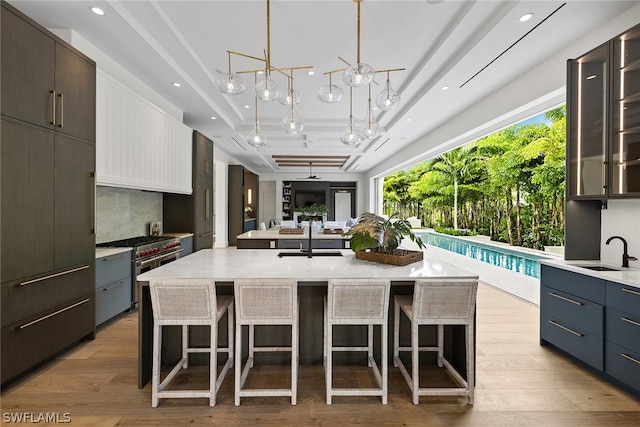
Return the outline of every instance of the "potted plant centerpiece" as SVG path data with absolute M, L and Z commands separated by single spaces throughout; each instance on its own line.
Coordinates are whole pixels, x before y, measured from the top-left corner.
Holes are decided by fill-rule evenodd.
M 364 212 L 360 216 L 357 224 L 342 235 L 351 236 L 350 247 L 355 252 L 356 258 L 361 259 L 395 265 L 404 265 L 423 260 L 423 252 L 402 249 L 398 249 L 403 238 L 408 237 L 422 249 L 424 245 L 420 237 L 413 233 L 409 221 L 402 219 L 394 219 L 396 212 L 388 219 L 369 212 Z

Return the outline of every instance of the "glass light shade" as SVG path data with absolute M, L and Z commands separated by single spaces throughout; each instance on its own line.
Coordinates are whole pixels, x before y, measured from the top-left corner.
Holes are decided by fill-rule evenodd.
M 388 81 L 385 88 L 376 98 L 376 105 L 381 109 L 387 111 L 391 110 L 397 107 L 400 103 L 400 95 L 396 91 L 392 89 Z
M 274 101 L 278 99 L 281 95 L 281 91 L 277 83 L 271 78 L 266 74 L 264 74 L 264 78 L 257 83 L 255 87 L 256 96 L 263 101 Z
M 246 87 L 244 83 L 241 78 L 237 74 L 233 73 L 226 73 L 221 70 L 217 69 L 216 72 L 217 75 L 214 82 L 219 91 L 225 94 L 232 95 L 243 93 L 245 91 Z
M 304 128 L 304 121 L 299 117 L 295 111 L 293 111 L 286 115 L 281 121 L 281 125 L 286 132 L 290 134 L 297 134 L 301 132 Z
M 362 63 L 358 63 L 348 67 L 343 73 L 342 77 L 344 82 L 348 85 L 352 87 L 358 87 L 368 85 L 373 79 L 375 75 L 374 69 L 370 66 L 366 64 Z
M 360 128 L 359 133 L 360 131 L 360 136 L 362 140 L 373 139 L 377 137 L 382 133 L 382 129 L 380 125 L 373 119 L 369 121 L 365 121 L 365 124 Z
M 339 102 L 342 98 L 343 94 L 343 90 L 338 86 L 329 84 L 321 87 L 320 88 L 317 95 L 319 100 L 326 103 L 335 103 Z
M 351 125 L 344 130 L 340 137 L 342 143 L 349 146 L 355 146 L 361 141 L 361 137 L 359 132 Z
M 291 105 L 292 100 L 293 101 L 294 105 L 299 104 L 301 100 L 301 99 L 300 95 L 298 91 L 294 89 L 295 90 L 288 90 L 282 94 L 283 95 L 278 98 L 278 102 L 283 105 Z
M 256 122 L 255 126 L 247 136 L 247 142 L 251 145 L 255 147 L 261 147 L 267 144 L 267 140 L 265 135 L 262 132 L 260 128 L 258 123 Z

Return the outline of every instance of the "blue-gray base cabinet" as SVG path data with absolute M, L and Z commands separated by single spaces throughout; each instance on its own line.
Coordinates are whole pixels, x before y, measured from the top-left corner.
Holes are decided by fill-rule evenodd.
M 541 265 L 540 306 L 540 345 L 549 345 L 635 396 L 640 397 L 640 288 L 620 284 L 558 268 Z
M 96 293 L 95 324 L 99 325 L 126 311 L 130 310 L 132 305 L 131 297 L 132 293 L 132 250 L 125 251 L 96 258 Z

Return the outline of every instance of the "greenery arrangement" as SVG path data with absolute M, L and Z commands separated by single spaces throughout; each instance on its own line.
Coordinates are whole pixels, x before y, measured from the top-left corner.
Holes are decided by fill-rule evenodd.
M 314 204 L 308 206 L 302 207 L 296 207 L 293 212 L 300 212 L 300 220 L 308 220 L 312 216 L 322 215 L 328 213 L 328 209 L 326 205 L 322 204 L 318 204 L 314 203 Z
M 386 176 L 383 187 L 384 213 L 399 212 L 403 217 L 418 216 L 425 227 L 438 228 L 467 229 L 509 244 L 537 249 L 547 246 L 562 245 L 564 240 L 565 151 L 566 143 L 566 108 L 561 107 L 545 113 L 545 122 L 513 126 L 405 170 Z
M 412 231 L 411 225 L 407 220 L 401 219 L 394 219 L 396 213 L 387 219 L 370 212 L 364 212 L 359 217 L 358 223 L 349 229 L 343 236 L 351 236 L 350 247 L 354 251 L 376 248 L 382 253 L 393 254 L 397 249 L 404 237 L 408 237 L 422 249 L 425 246 L 420 237 L 415 235 Z

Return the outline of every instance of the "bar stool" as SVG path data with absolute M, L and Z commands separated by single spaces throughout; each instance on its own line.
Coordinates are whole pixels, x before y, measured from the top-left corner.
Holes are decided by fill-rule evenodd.
M 234 284 L 234 291 L 236 303 L 236 358 L 237 362 L 235 366 L 235 406 L 240 405 L 240 398 L 251 396 L 291 396 L 291 405 L 296 405 L 297 393 L 298 349 L 298 308 L 297 281 L 293 279 L 237 279 Z M 251 389 L 243 388 L 250 370 L 253 366 L 255 352 L 284 352 L 291 351 L 291 387 L 287 389 Z M 291 346 L 285 347 L 279 347 L 255 346 L 255 329 L 256 325 L 291 325 Z M 244 368 L 242 368 L 242 330 L 244 325 L 248 326 L 249 355 Z
M 233 296 L 216 295 L 215 281 L 208 279 L 156 279 L 149 282 L 154 321 L 153 342 L 152 396 L 152 407 L 157 407 L 161 398 L 209 398 L 209 406 L 215 406 L 216 396 L 222 382 L 233 363 Z M 181 370 L 188 368 L 188 358 L 190 353 L 210 353 L 210 361 L 209 390 L 167 390 L 166 388 Z M 160 377 L 162 338 L 162 328 L 169 325 L 182 325 L 182 357 L 161 382 Z M 210 325 L 210 346 L 194 348 L 189 346 L 189 329 L 190 325 Z M 228 320 L 228 338 L 227 347 L 218 347 L 218 323 L 226 312 Z M 220 373 L 217 372 L 217 353 L 227 353 L 227 359 Z
M 478 280 L 448 280 L 416 280 L 413 297 L 408 295 L 396 295 L 394 299 L 394 366 L 399 368 L 412 392 L 412 400 L 415 405 L 419 404 L 419 396 L 467 396 L 469 403 L 473 406 L 475 377 L 474 318 Z M 437 361 L 438 367 L 444 366 L 459 387 L 438 388 L 430 387 L 421 388 L 419 377 L 419 351 L 428 351 L 437 352 Z M 443 355 L 444 342 L 444 325 L 465 325 L 466 366 L 466 381 Z M 420 347 L 418 340 L 418 330 L 420 325 L 437 325 L 437 347 Z M 406 315 L 411 323 L 411 347 L 399 347 L 399 334 L 400 310 Z M 412 373 L 411 377 L 399 356 L 400 351 L 411 351 Z
M 326 383 L 326 401 L 329 406 L 332 402 L 332 396 L 381 396 L 382 404 L 387 405 L 388 383 L 388 316 L 390 285 L 390 280 L 372 279 L 335 279 L 328 281 L 328 293 L 324 303 L 324 359 Z M 378 384 L 378 388 L 334 388 L 332 384 L 333 351 L 350 352 L 367 352 L 367 365 L 372 368 L 376 380 Z M 355 346 L 333 346 L 333 329 L 334 325 L 368 325 L 367 345 L 363 347 Z M 374 338 L 374 325 L 381 325 L 381 367 L 378 368 L 373 352 Z

